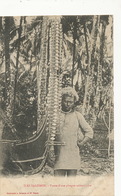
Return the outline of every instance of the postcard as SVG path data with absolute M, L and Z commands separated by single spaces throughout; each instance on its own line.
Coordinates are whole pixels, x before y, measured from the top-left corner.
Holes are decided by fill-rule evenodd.
M 77 195 L 84 196 L 91 196 L 114 195 L 114 142 L 115 138 L 114 113 L 114 72 L 115 68 L 114 59 L 114 33 L 115 19 L 114 14 L 108 13 L 91 14 L 87 12 L 78 14 L 49 14 L 49 12 L 44 14 L 40 14 L 24 15 L 15 16 L 14 14 L 9 16 L 5 15 L 0 17 L 0 76 L 0 100 L 1 104 L 0 113 L 0 191 L 1 195 L 27 195 L 52 196 L 56 195 L 65 196 Z

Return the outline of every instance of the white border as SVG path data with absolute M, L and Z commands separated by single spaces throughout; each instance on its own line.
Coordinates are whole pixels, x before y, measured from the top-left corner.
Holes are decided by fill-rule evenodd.
M 115 125 L 114 129 L 115 133 L 115 194 L 116 196 L 120 196 L 121 190 L 120 188 L 121 184 L 121 129 L 121 102 L 120 104 L 121 98 L 121 73 L 121 38 L 121 1 L 119 0 L 9 0 L 2 0 L 0 3 L 0 15 L 3 16 L 10 16 L 31 15 L 29 16 L 36 15 L 92 15 L 99 14 L 97 15 L 105 14 L 109 15 L 109 14 L 114 16 L 114 77 L 115 75 L 114 82 L 114 90 L 115 110 Z
M 2 6 L 0 6 L 0 15 L 12 16 L 27 15 L 79 15 L 84 15 L 84 14 L 88 15 L 92 14 L 92 15 L 96 14 L 100 15 L 101 14 L 111 14 L 119 12 L 121 8 L 120 5 L 120 0 L 9 0 L 11 1 L 6 0 L 2 0 L 1 2 Z

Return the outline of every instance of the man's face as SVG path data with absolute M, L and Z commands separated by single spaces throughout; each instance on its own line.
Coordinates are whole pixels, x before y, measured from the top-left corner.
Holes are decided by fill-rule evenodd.
M 62 109 L 65 111 L 69 111 L 73 108 L 74 104 L 74 96 L 69 96 L 67 95 L 63 97 L 62 102 Z

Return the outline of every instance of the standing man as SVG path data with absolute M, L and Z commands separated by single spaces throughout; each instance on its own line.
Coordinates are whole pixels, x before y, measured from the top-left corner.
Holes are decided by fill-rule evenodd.
M 60 139 L 59 137 L 60 142 L 65 143 L 65 145 L 60 146 L 59 152 L 56 152 L 57 154 L 56 160 L 54 168 L 54 175 L 57 176 L 66 176 L 64 175 L 71 176 L 76 176 L 78 168 L 79 170 L 80 168 L 80 159 L 79 148 L 80 148 L 87 142 L 91 139 L 93 138 L 93 130 L 85 120 L 81 113 L 75 111 L 75 102 L 78 101 L 78 96 L 76 91 L 71 87 L 67 87 L 62 89 L 62 111 L 60 117 Z M 82 132 L 83 129 L 84 135 Z

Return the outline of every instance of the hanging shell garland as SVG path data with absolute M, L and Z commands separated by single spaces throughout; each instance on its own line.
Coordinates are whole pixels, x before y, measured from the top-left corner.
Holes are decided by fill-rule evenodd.
M 58 19 L 52 19 L 51 23 L 50 34 L 50 69 L 49 86 L 49 90 L 47 102 L 48 103 L 48 107 L 49 125 L 49 142 L 54 142 L 56 135 L 58 129 L 59 131 L 59 117 L 61 105 L 60 106 L 61 102 L 61 80 L 60 75 L 62 55 L 62 27 L 60 23 L 60 18 L 56 18 Z
M 44 119 L 44 116 L 46 119 L 46 113 L 48 117 L 47 124 L 47 128 L 46 128 L 48 139 L 47 143 L 51 143 L 51 145 L 55 142 L 56 134 L 58 134 L 60 129 L 60 119 L 61 97 L 61 76 L 62 54 L 62 32 L 61 17 L 43 17 L 42 29 L 41 36 L 41 44 L 40 63 L 39 63 L 37 72 L 38 74 L 37 78 L 39 79 L 37 80 L 38 86 L 38 132 L 39 130 L 40 125 Z

